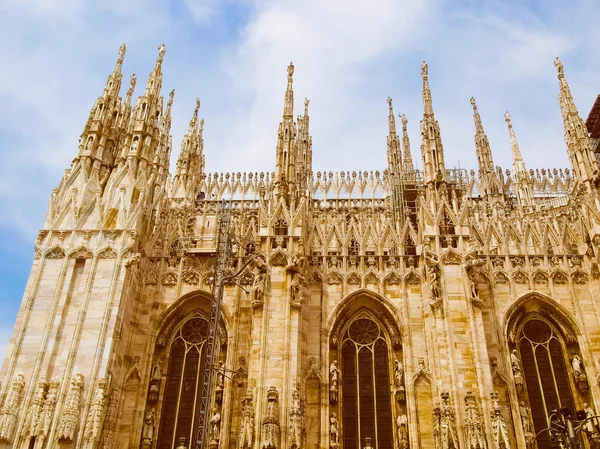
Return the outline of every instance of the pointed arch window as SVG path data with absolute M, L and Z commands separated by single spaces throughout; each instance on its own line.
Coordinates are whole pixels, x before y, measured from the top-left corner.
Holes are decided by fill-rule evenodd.
M 157 449 L 175 449 L 178 445 L 180 437 L 185 437 L 187 441 L 197 441 L 197 425 L 200 403 L 202 376 L 204 369 L 206 342 L 208 335 L 208 321 L 201 316 L 195 316 L 188 320 L 177 330 L 170 346 L 168 369 L 160 420 Z
M 546 428 L 551 410 L 557 410 L 563 407 L 568 407 L 574 412 L 574 396 L 571 386 L 566 346 L 562 337 L 553 324 L 538 314 L 533 314 L 521 324 L 517 334 L 516 344 L 522 367 L 525 386 L 525 392 L 528 399 L 534 429 L 536 434 Z M 538 448 L 549 447 L 548 432 L 544 432 L 537 437 Z
M 366 437 L 371 438 L 371 443 L 374 449 L 392 449 L 394 444 L 390 383 L 389 344 L 379 325 L 369 318 L 363 316 L 353 321 L 342 335 L 341 344 L 341 409 L 342 433 L 341 440 L 343 449 L 360 449 Z

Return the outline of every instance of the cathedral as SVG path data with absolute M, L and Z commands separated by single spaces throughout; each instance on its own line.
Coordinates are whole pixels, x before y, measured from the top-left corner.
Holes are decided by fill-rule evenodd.
M 600 294 L 600 168 L 595 150 L 600 146 L 600 101 L 585 123 L 576 109 L 561 61 L 556 59 L 559 99 L 570 169 L 527 170 L 509 114 L 505 115 L 513 159 L 511 171 L 496 167 L 475 99 L 471 98 L 478 170 L 446 169 L 442 135 L 434 114 L 427 63 L 421 66 L 423 113 L 420 123 L 422 169 L 416 171 L 404 114 L 398 120 L 388 99 L 387 165 L 381 171 L 313 172 L 308 99 L 300 115 L 294 116 L 293 65 L 288 66 L 282 118 L 277 131 L 274 173 L 205 173 L 203 127 L 198 99 L 178 154 L 175 173 L 170 173 L 172 93 L 161 97 L 164 44 L 144 87 L 135 101 L 136 76 L 132 74 L 123 100 L 121 95 L 124 46 L 85 124 L 74 160 L 50 196 L 45 222 L 35 242 L 33 264 L 0 376 L 0 449 L 563 449 L 600 447 Z

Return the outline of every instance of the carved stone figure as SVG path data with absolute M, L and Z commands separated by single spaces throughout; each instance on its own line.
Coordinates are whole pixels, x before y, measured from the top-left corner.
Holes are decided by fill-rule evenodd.
M 526 406 L 524 401 L 520 401 L 519 408 L 520 413 L 521 417 L 521 421 L 524 434 L 528 434 L 532 432 L 531 425 L 530 412 L 528 407 Z
M 583 430 L 590 435 L 597 434 L 600 428 L 598 418 L 594 418 L 596 415 L 595 411 L 585 402 L 583 405 L 583 410 L 585 414 L 587 421 L 583 425 Z
M 302 285 L 304 281 L 304 276 L 298 271 L 293 274 L 291 284 L 291 301 L 296 304 L 301 304 L 304 299 L 302 293 Z
M 252 395 L 250 391 L 248 391 L 245 398 L 242 403 L 242 419 L 238 436 L 237 445 L 236 444 L 237 449 L 248 449 L 252 447 L 254 426 L 254 415 L 252 402 Z
M 220 438 L 220 430 L 221 416 L 217 409 L 218 408 L 213 408 L 213 413 L 210 421 L 211 427 L 211 435 L 212 439 L 218 441 Z
M 58 428 L 58 438 L 70 441 L 74 440 L 76 428 L 80 418 L 81 407 L 80 403 L 81 399 L 81 391 L 83 387 L 83 374 L 78 373 L 71 378 L 69 391 L 66 399 L 65 406 L 62 411 L 61 417 Z
M 330 447 L 335 447 L 335 448 L 339 447 L 338 432 L 339 434 L 338 425 L 338 421 L 336 412 L 333 412 L 330 416 Z
M 267 402 L 262 425 L 262 438 L 261 449 L 278 449 L 280 431 L 279 424 L 279 406 L 278 404 L 279 394 L 276 387 L 270 386 L 267 392 Z
M 334 360 L 331 364 L 329 369 L 330 391 L 330 400 L 335 403 L 338 399 L 338 380 L 341 373 L 339 369 L 337 360 Z
M 179 444 L 176 449 L 187 449 L 186 444 L 185 446 L 186 438 L 184 437 L 180 437 Z
M 442 391 L 440 395 L 442 401 L 434 406 L 434 437 L 437 449 L 459 449 L 454 412 L 449 403 L 449 393 L 446 391 Z
M 581 359 L 578 354 L 574 354 L 572 357 L 571 361 L 572 365 L 573 373 L 576 378 L 584 376 L 584 374 Z
M 408 442 L 408 420 L 407 416 L 404 412 L 399 414 L 396 420 L 396 424 L 397 432 L 398 439 L 399 449 L 407 449 L 409 445 Z
M 439 283 L 438 269 L 436 265 L 427 265 L 427 275 L 431 290 L 432 299 L 436 299 L 440 298 L 441 294 L 441 289 Z
M 155 415 L 155 410 L 151 408 L 146 414 L 144 418 L 144 424 L 142 430 L 142 443 L 151 444 L 153 440 L 154 435 Z
M 404 384 L 404 369 L 402 364 L 400 361 L 396 359 L 394 363 L 394 376 L 396 387 L 402 387 Z
M 258 272 L 255 277 L 252 289 L 252 305 L 254 306 L 262 304 L 264 301 L 264 295 L 266 287 L 268 276 L 266 265 L 259 266 Z
M 217 383 L 217 388 L 223 389 L 224 385 L 225 369 L 224 363 L 221 361 L 219 361 L 219 366 L 217 370 L 217 380 L 216 385 Z
M 470 295 L 471 299 L 479 299 L 479 294 L 474 274 L 472 272 L 468 277 L 469 284 L 470 288 Z

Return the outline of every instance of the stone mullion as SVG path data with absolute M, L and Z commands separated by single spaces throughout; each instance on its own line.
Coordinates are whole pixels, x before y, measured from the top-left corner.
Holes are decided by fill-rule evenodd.
M 57 288 L 53 296 L 52 303 L 46 321 L 39 351 L 31 373 L 30 384 L 25 387 L 27 392 L 26 396 L 22 402 L 24 410 L 27 410 L 34 394 L 40 371 L 46 354 L 48 353 L 47 348 L 51 341 L 58 344 L 55 338 L 50 338 L 56 335 L 56 331 L 53 332 L 56 312 L 64 306 L 68 293 L 68 288 L 64 289 L 64 285 L 69 285 L 74 271 L 75 259 L 70 259 L 65 255 L 59 273 L 57 281 Z M 15 447 L 19 447 L 21 440 L 21 427 L 25 418 L 26 413 L 22 413 L 15 429 Z M 31 315 L 35 300 L 38 299 L 36 294 L 29 304 L 28 313 L 28 319 Z M 26 327 L 24 327 L 19 343 L 19 348 L 26 335 Z M 15 350 L 12 359 L 15 363 L 18 359 L 18 355 Z M 8 381 L 3 382 L 8 387 L 12 386 L 12 382 Z M 63 381 L 60 388 L 62 388 L 65 382 Z M 8 372 L 6 379 L 9 379 Z
M 113 336 L 115 331 L 114 326 L 117 317 L 111 313 L 113 306 L 116 290 L 124 284 L 119 281 L 121 270 L 121 263 L 115 263 L 113 269 L 109 290 L 98 338 L 98 342 L 88 382 L 88 389 L 87 396 L 84 403 L 82 414 L 84 424 L 78 434 L 76 448 L 81 446 L 86 417 L 95 392 L 95 387 L 102 366 L 103 364 L 105 369 L 108 362 L 109 354 L 104 352 L 106 346 L 110 352 L 111 344 L 107 345 L 107 336 L 110 323 L 112 322 L 113 326 Z M 109 393 L 110 386 L 109 384 L 106 394 Z
M 93 284 L 98 265 L 98 258 L 97 256 L 92 259 L 91 267 L 87 270 L 88 275 L 82 301 L 69 351 L 69 355 L 67 359 L 59 395 L 57 396 L 57 400 L 50 430 L 47 440 L 49 445 L 54 445 L 56 429 L 67 394 L 70 383 L 71 374 L 74 366 L 83 326 L 87 312 Z M 81 391 L 85 391 L 86 380 L 84 376 L 84 383 Z M 117 263 L 121 259 L 117 256 Z M 80 426 L 79 432 L 82 431 Z M 80 416 L 80 424 L 82 419 Z M 83 421 L 86 421 L 84 416 Z

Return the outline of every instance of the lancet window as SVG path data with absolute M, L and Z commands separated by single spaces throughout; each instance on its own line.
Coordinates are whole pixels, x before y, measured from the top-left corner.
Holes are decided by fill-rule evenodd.
M 174 334 L 169 349 L 167 379 L 163 398 L 157 449 L 174 449 L 179 445 L 180 437 L 185 437 L 186 441 L 197 441 L 197 425 L 206 347 L 206 342 L 208 335 L 208 322 L 204 317 L 197 315 L 184 322 Z
M 373 449 L 392 449 L 394 445 L 392 407 L 390 391 L 390 346 L 388 337 L 379 324 L 367 316 L 360 316 L 349 324 L 341 334 L 338 357 L 341 361 L 340 366 L 341 376 L 339 412 L 341 416 L 341 446 L 346 449 L 361 449 L 366 438 L 370 438 Z
M 552 410 L 558 410 L 567 406 L 574 415 L 575 411 L 574 396 L 570 378 L 569 361 L 566 344 L 561 334 L 551 322 L 537 314 L 531 314 L 518 326 L 515 351 L 512 358 L 513 372 L 519 393 L 519 404 L 522 424 L 525 436 L 537 434 L 548 427 L 548 420 Z M 543 432 L 537 437 L 538 448 L 549 447 L 548 432 Z

